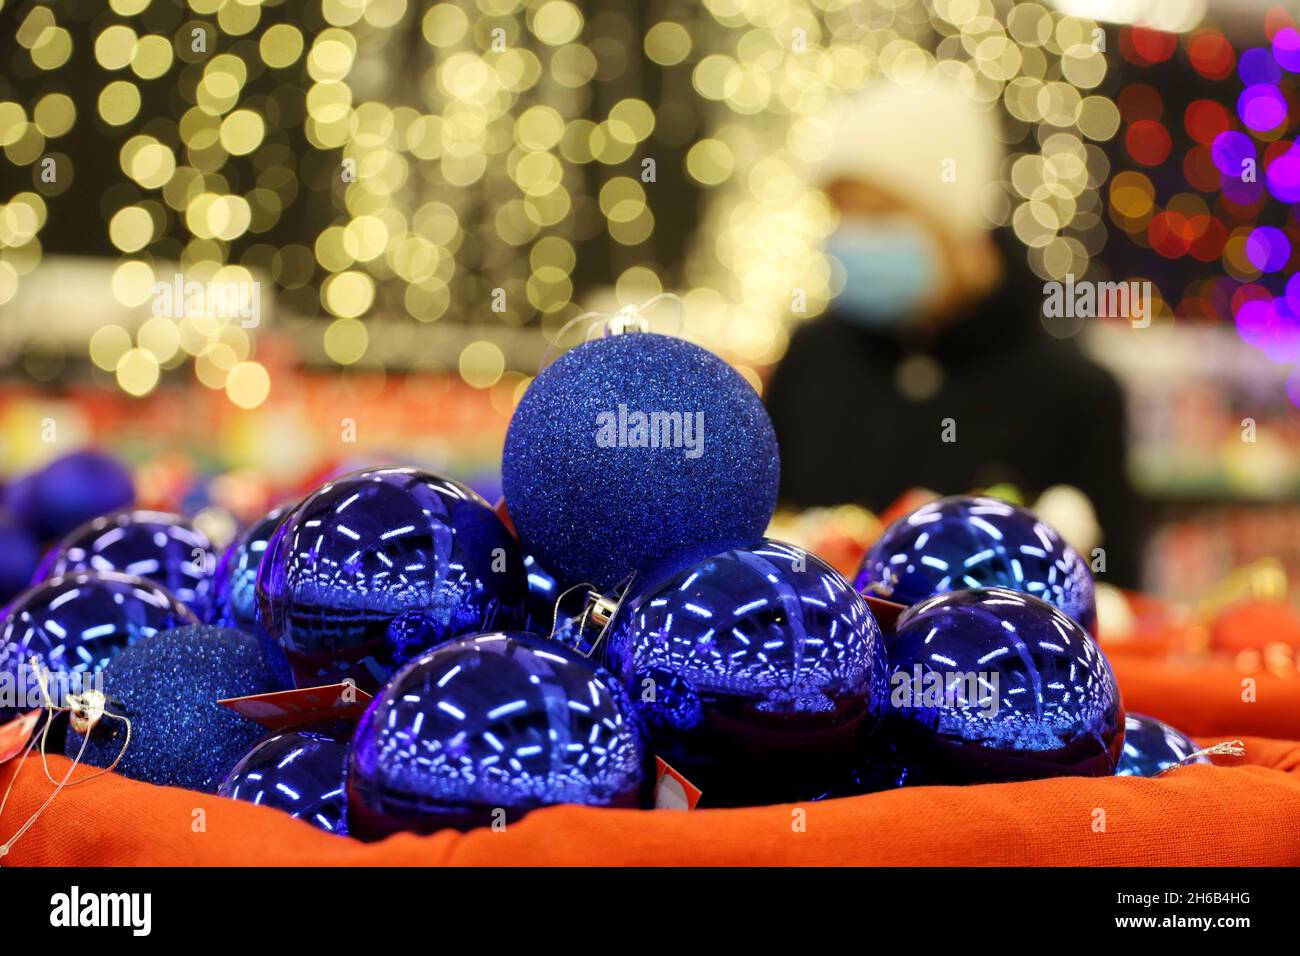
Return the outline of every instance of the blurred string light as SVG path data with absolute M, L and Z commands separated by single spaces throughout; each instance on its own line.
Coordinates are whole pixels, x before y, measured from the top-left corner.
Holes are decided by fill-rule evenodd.
M 1265 22 L 1269 45 L 1246 50 L 1239 56 L 1237 70 L 1241 86 L 1234 115 L 1217 131 L 1211 146 L 1211 155 L 1220 173 L 1222 200 L 1236 211 L 1237 223 L 1225 242 L 1224 261 L 1228 273 L 1241 284 L 1231 293 L 1232 312 L 1239 335 L 1274 361 L 1293 367 L 1285 386 L 1291 402 L 1300 407 L 1300 219 L 1300 139 L 1296 135 L 1300 98 L 1300 32 L 1295 15 L 1275 7 Z M 1247 158 L 1255 161 L 1258 174 L 1247 184 L 1232 163 Z
M 1052 6 L 1064 13 L 1108 23 L 1139 26 L 1164 32 L 1179 33 L 1189 31 L 1201 23 L 1207 12 L 1207 0 L 1049 0 Z
M 122 255 L 111 281 L 111 294 L 120 305 L 147 311 L 154 298 L 154 283 L 172 283 L 170 259 L 179 259 L 187 281 L 253 283 L 253 272 L 230 257 L 232 243 L 272 225 L 281 209 L 280 194 L 262 186 L 241 192 L 224 168 L 230 157 L 251 154 L 264 138 L 267 98 L 256 108 L 235 108 L 252 61 L 245 46 L 239 54 L 216 52 L 219 30 L 229 37 L 245 36 L 259 23 L 259 4 L 191 0 L 189 7 L 148 0 L 111 0 L 109 16 L 96 19 L 89 50 L 101 83 L 97 97 L 80 108 L 64 92 L 49 92 L 37 98 L 29 116 L 21 103 L 0 102 L 0 143 L 10 164 L 30 167 L 35 192 L 19 192 L 0 208 L 0 305 L 14 297 L 19 277 L 31 272 L 42 258 L 38 233 L 48 214 L 43 193 L 56 203 L 76 174 L 69 158 L 49 146 L 78 125 L 99 125 L 119 142 L 105 159 L 119 166 L 130 201 L 118 202 L 106 221 L 107 239 Z M 269 393 L 269 373 L 252 358 L 255 342 L 235 317 L 198 309 L 179 318 L 153 316 L 140 324 L 134 336 L 117 324 L 101 327 L 89 341 L 89 358 L 128 394 L 140 397 L 155 389 L 163 373 L 192 358 L 197 379 L 206 386 L 224 391 L 238 407 L 257 407 Z M 57 80 L 86 31 L 75 34 L 57 20 L 56 5 L 40 4 L 19 12 L 15 38 L 34 68 Z M 143 114 L 143 95 L 152 82 L 177 87 L 182 105 L 175 116 Z M 190 239 L 181 247 L 164 239 L 176 221 Z M 170 32 L 150 32 L 134 19 L 174 25 Z M 205 29 L 202 47 L 212 54 L 195 50 L 194 29 Z M 215 17 L 215 23 L 184 18 L 190 13 Z M 284 177 L 271 173 L 271 183 L 283 186 Z
M 1098 191 L 1111 170 L 1101 144 L 1115 136 L 1121 123 L 1117 105 L 1102 91 L 1107 78 L 1106 35 L 1095 21 L 1037 4 L 994 0 L 889 0 L 868 4 L 821 0 L 762 3 L 739 0 L 705 0 L 715 29 L 683 31 L 680 44 L 696 36 L 700 49 L 691 66 L 695 92 L 714 105 L 714 127 L 686 158 L 691 176 L 717 193 L 699 234 L 701 249 L 688 261 L 688 283 L 698 298 L 722 297 L 724 327 L 700 330 L 722 336 L 731 351 L 753 362 L 770 362 L 782 354 L 793 289 L 806 290 L 809 315 L 822 311 L 836 290 L 819 244 L 833 226 L 833 214 L 811 182 L 811 173 L 830 147 L 826 114 L 838 98 L 860 89 L 881 75 L 901 84 L 915 81 L 934 65 L 956 79 L 975 101 L 1003 110 L 1008 149 L 1001 182 L 987 193 L 983 209 L 991 223 L 1009 225 L 1027 248 L 1031 267 L 1043 278 L 1094 276 L 1107 233 Z
M 1107 194 L 1108 216 L 1134 246 L 1153 252 L 1158 261 L 1186 263 L 1163 282 L 1161 309 L 1185 318 L 1234 321 L 1240 337 L 1279 363 L 1300 367 L 1300 219 L 1300 147 L 1296 146 L 1297 107 L 1300 103 L 1300 37 L 1295 14 L 1275 5 L 1264 17 L 1265 45 L 1237 50 L 1216 26 L 1209 23 L 1184 36 L 1138 27 L 1124 29 L 1119 35 L 1121 55 L 1137 69 L 1135 79 L 1116 94 L 1123 128 L 1119 141 L 1126 166 L 1113 175 Z M 1183 100 L 1181 115 L 1173 108 L 1159 78 L 1188 67 L 1212 94 Z M 1300 373 L 1292 373 L 1287 388 L 1293 402 L 1300 405 Z
M 326 358 L 344 368 L 375 368 L 371 315 L 433 323 L 448 315 L 509 330 L 535 322 L 552 332 L 578 311 L 574 276 L 582 243 L 601 235 L 628 255 L 610 262 L 609 281 L 619 301 L 638 301 L 676 282 L 687 287 L 687 332 L 732 356 L 749 378 L 784 351 L 794 291 L 806 294 L 806 316 L 821 312 L 836 290 L 820 245 L 834 216 L 809 176 L 829 148 L 827 110 L 880 75 L 906 83 L 937 62 L 980 102 L 1003 111 L 1010 153 L 984 211 L 1024 241 L 1032 267 L 1044 278 L 1092 275 L 1107 235 L 1101 187 L 1111 170 L 1102 144 L 1121 130 L 1120 109 L 1106 93 L 1107 62 L 1097 21 L 1044 5 L 1003 0 L 704 0 L 665 0 L 634 13 L 562 0 L 461 0 L 425 5 L 403 0 L 317 0 L 300 6 L 266 0 L 112 0 L 89 38 L 99 89 L 84 105 L 54 92 L 30 104 L 0 101 L 0 145 L 9 164 L 32 168 L 81 122 L 109 135 L 123 182 L 103 227 L 121 256 L 112 293 L 123 306 L 145 307 L 170 260 L 180 260 L 188 279 L 250 283 L 263 270 L 300 311 L 327 315 L 320 341 Z M 225 318 L 198 315 L 96 335 L 89 355 L 128 392 L 144 395 L 169 371 L 191 361 L 198 381 L 250 408 L 271 392 L 250 331 Z M 40 229 L 74 169 L 58 185 L 17 192 L 0 207 L 0 304 L 40 259 Z M 74 36 L 46 5 L 35 5 L 20 17 L 16 39 L 37 70 L 55 75 L 69 63 Z M 684 263 L 656 263 L 655 236 L 667 208 L 685 200 L 669 173 L 704 190 L 703 212 Z M 466 383 L 516 396 L 527 379 L 506 369 L 500 341 L 466 342 L 455 364 Z M 330 212 L 315 234 L 268 241 L 289 208 L 320 198 Z M 644 162 L 672 158 L 679 142 L 683 168 L 646 179 Z M 635 75 L 647 59 L 660 72 L 657 96 Z M 161 114 L 143 105 L 160 90 L 176 105 Z M 207 39 L 203 52 L 193 48 L 196 29 Z
M 87 119 L 116 142 L 114 157 L 130 187 L 107 215 L 107 238 L 122 256 L 112 294 L 124 306 L 145 308 L 169 258 L 179 260 L 189 281 L 251 283 L 254 267 L 270 272 L 282 292 L 320 291 L 305 310 L 330 316 L 322 337 L 324 354 L 341 367 L 365 367 L 371 342 L 365 319 L 374 313 L 432 323 L 453 310 L 465 319 L 515 328 L 540 316 L 558 326 L 574 309 L 575 243 L 605 231 L 619 246 L 640 247 L 654 234 L 655 218 L 635 165 L 657 118 L 646 100 L 628 95 L 597 104 L 592 87 L 598 70 L 632 55 L 606 29 L 590 30 L 583 12 L 568 0 L 462 0 L 428 5 L 399 0 L 320 0 L 294 10 L 277 0 L 112 0 L 88 38 L 100 82 Z M 163 372 L 192 359 L 197 380 L 246 407 L 264 398 L 266 370 L 252 362 L 256 344 L 244 328 L 224 317 L 184 316 L 172 336 L 151 320 L 121 349 L 125 328 L 102 332 L 92 344 L 91 359 L 131 395 L 148 393 Z M 78 118 L 71 98 L 53 93 L 29 115 L 21 103 L 0 101 L 0 144 L 11 164 L 31 167 L 46 151 L 46 140 L 68 133 Z M 0 208 L 0 305 L 14 295 L 19 277 L 36 266 L 46 202 L 38 192 L 20 192 Z M 19 23 L 18 38 L 36 68 L 55 73 L 68 64 L 74 36 L 46 5 L 37 5 Z M 277 246 L 260 240 L 308 192 L 325 195 L 334 214 L 314 236 Z M 481 340 L 468 343 L 457 364 L 467 383 L 486 389 L 505 377 L 499 345 Z M 644 264 L 632 264 L 616 277 L 620 295 L 660 285 L 657 273 Z M 153 82 L 178 91 L 162 115 L 145 107 Z M 298 131 L 317 160 L 295 149 L 288 130 Z M 74 173 L 67 162 L 58 186 L 43 191 L 56 196 Z M 670 46 L 675 37 L 661 28 L 655 37 Z

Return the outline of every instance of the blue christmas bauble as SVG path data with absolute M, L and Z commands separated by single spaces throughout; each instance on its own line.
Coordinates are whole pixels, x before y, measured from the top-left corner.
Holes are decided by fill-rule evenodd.
M 38 542 L 27 529 L 16 524 L 6 517 L 0 515 L 0 609 L 4 606 L 9 600 L 28 587 L 41 560 L 41 550 Z
M 85 738 L 70 728 L 65 743 L 66 756 L 75 757 L 82 750 L 84 762 L 104 768 L 119 759 L 115 771 L 134 779 L 212 793 L 230 769 L 266 729 L 216 702 L 221 699 L 273 692 L 283 689 L 268 665 L 257 639 L 237 631 L 197 624 L 160 633 L 123 649 L 104 669 L 103 679 L 108 711 L 128 718 L 131 722 L 129 742 L 124 722 L 104 717 Z
M 1101 776 L 1114 774 L 1124 737 L 1123 710 L 1117 682 L 1100 647 L 1076 620 L 1037 598 L 1010 589 L 990 588 L 946 592 L 913 605 L 899 617 L 889 644 L 890 676 L 885 735 L 899 784 L 959 784 L 1011 781 L 1063 775 Z
M 257 626 L 256 578 L 270 539 L 286 513 L 288 508 L 277 508 L 253 522 L 240 532 L 226 550 L 218 563 L 213 577 L 210 619 L 213 624 L 254 633 Z
M 865 603 L 842 576 L 810 552 L 795 546 L 765 539 L 756 545 L 722 552 L 624 599 L 611 622 L 605 652 L 611 669 L 623 679 L 659 755 L 703 790 L 703 806 L 758 804 L 813 798 L 823 793 L 861 760 L 866 742 L 884 708 L 886 661 L 881 631 Z
M 330 833 L 346 835 L 345 775 L 350 733 L 339 733 L 345 729 L 329 724 L 280 731 L 261 738 L 232 768 L 216 790 L 219 795 L 281 810 Z
M 83 570 L 114 571 L 139 576 L 162 585 L 202 619 L 207 613 L 215 555 L 209 538 L 189 521 L 177 515 L 150 511 L 129 511 L 95 518 L 69 534 L 47 555 L 37 574 L 41 579 Z
M 537 807 L 560 803 L 629 807 L 641 805 L 652 778 L 639 726 L 617 681 L 580 655 L 543 638 L 521 633 L 494 633 L 462 639 L 434 649 L 399 671 L 369 706 L 354 736 L 348 771 L 349 833 L 372 840 L 399 830 L 428 832 L 447 826 L 464 828 L 505 823 Z
M 1123 750 L 1115 775 L 1124 776 L 1153 777 L 1171 768 L 1192 763 L 1211 764 L 1207 755 L 1190 756 L 1198 751 L 1198 745 L 1184 734 L 1160 720 L 1143 714 L 1131 713 L 1126 715 Z
M 353 678 L 364 690 L 378 689 L 398 666 L 447 639 L 501 627 L 519 627 L 524 622 L 526 587 L 522 553 L 504 525 L 483 499 L 459 483 L 411 468 L 384 468 L 359 472 L 323 485 L 286 516 L 270 541 L 256 579 L 260 623 L 285 652 L 299 686 L 311 686 Z
M 547 634 L 551 632 L 555 619 L 555 606 L 562 592 L 558 581 L 538 563 L 535 557 L 525 553 L 524 564 L 527 582 L 528 630 L 533 633 Z
M 890 525 L 866 553 L 855 578 L 854 587 L 909 605 L 939 593 L 970 588 L 1003 587 L 1033 595 L 1057 607 L 1092 632 L 1095 626 L 1094 584 L 1090 570 L 1078 552 L 1032 512 L 999 499 L 975 496 L 953 496 L 928 503 Z
M 510 514 L 524 548 L 566 585 L 587 581 L 601 588 L 614 587 L 635 571 L 650 577 L 733 547 L 750 544 L 761 536 L 774 510 L 779 474 L 779 459 L 772 425 L 756 392 L 740 374 L 708 351 L 678 338 L 636 331 L 588 342 L 569 351 L 544 370 L 527 389 L 510 423 L 503 456 L 503 486 Z
M 7 609 L 0 631 L 0 723 L 19 713 L 42 706 L 39 688 L 30 666 L 33 658 L 50 670 L 51 693 L 60 704 L 65 693 L 81 691 L 81 682 L 103 670 L 110 660 L 123 649 L 157 633 L 196 621 L 190 611 L 160 585 L 142 578 L 110 572 L 79 572 L 43 581 L 19 595 Z
M 86 449 L 60 457 L 39 470 L 16 481 L 6 489 L 6 505 L 42 542 L 60 538 L 95 517 L 130 507 L 136 497 L 130 472 L 116 459 L 102 452 Z

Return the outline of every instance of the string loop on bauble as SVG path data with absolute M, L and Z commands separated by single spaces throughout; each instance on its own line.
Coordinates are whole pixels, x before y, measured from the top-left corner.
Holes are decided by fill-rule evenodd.
M 0 803 L 0 818 L 21 771 L 32 750 L 39 740 L 43 770 L 48 780 L 54 785 L 54 789 L 7 842 L 0 844 L 0 858 L 5 857 L 16 843 L 39 818 L 63 789 L 81 785 L 112 771 L 124 756 L 131 740 L 131 721 L 126 717 L 107 710 L 107 701 L 102 692 L 91 689 L 78 694 L 68 694 L 66 705 L 56 706 L 48 691 L 48 670 L 35 657 L 30 660 L 41 695 L 44 723 L 40 730 L 31 735 Z M 71 777 L 82 760 L 90 731 L 105 717 L 121 721 L 125 726 L 124 740 L 118 756 L 107 766 L 78 781 L 71 782 Z M 53 777 L 48 764 L 48 735 L 57 713 L 68 712 L 73 726 L 85 735 L 81 746 L 64 776 L 58 780 Z
M 549 365 L 556 347 L 568 331 L 585 321 L 590 323 L 584 333 L 584 342 L 599 337 L 593 333 L 599 330 L 604 336 L 650 331 L 650 323 L 645 314 L 649 309 L 661 301 L 670 301 L 676 304 L 678 316 L 677 327 L 670 334 L 680 336 L 685 326 L 685 302 L 679 295 L 669 292 L 662 292 L 637 305 L 626 305 L 613 312 L 593 310 L 579 314 L 564 324 L 552 339 L 544 353 L 538 368 L 538 374 Z

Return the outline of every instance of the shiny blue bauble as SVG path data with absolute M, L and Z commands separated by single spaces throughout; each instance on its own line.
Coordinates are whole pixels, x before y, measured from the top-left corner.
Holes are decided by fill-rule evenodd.
M 555 623 L 556 603 L 563 591 L 555 577 L 543 568 L 532 555 L 525 554 L 524 563 L 527 582 L 527 601 L 528 615 L 527 628 L 530 633 L 549 634 L 552 630 Z
M 187 520 L 177 515 L 150 511 L 129 511 L 95 518 L 69 534 L 48 554 L 37 573 L 38 578 L 52 577 L 82 570 L 112 571 L 139 576 L 162 585 L 202 619 L 207 614 L 212 574 L 216 559 L 213 547 L 207 536 Z
M 265 632 L 282 647 L 300 688 L 351 679 L 365 690 L 377 690 L 395 669 L 427 649 L 457 636 L 522 626 L 525 619 L 526 586 L 523 557 L 504 525 L 483 499 L 460 483 L 411 468 L 382 468 L 354 473 L 323 485 L 284 518 L 269 544 L 257 576 L 258 617 Z
M 130 507 L 136 497 L 130 471 L 114 457 L 92 449 L 85 449 L 58 458 L 37 471 L 15 481 L 6 489 L 5 504 L 42 542 L 60 538 L 95 517 Z
M 462 639 L 433 650 L 401 669 L 369 706 L 354 736 L 348 772 L 349 833 L 364 839 L 376 839 L 400 830 L 427 832 L 449 826 L 464 829 L 506 823 L 537 807 L 561 803 L 633 808 L 644 803 L 653 777 L 639 726 L 617 681 L 585 658 L 553 642 L 523 633 L 495 633 Z
M 230 627 L 252 633 L 257 623 L 256 578 L 269 542 L 288 509 L 277 508 L 251 523 L 239 533 L 218 562 L 213 579 L 210 618 L 218 626 Z
M 877 593 L 906 606 L 947 591 L 986 587 L 1003 587 L 1027 593 L 1056 606 L 1091 632 L 1095 630 L 1094 580 L 1085 561 L 1059 534 L 1030 511 L 993 497 L 953 496 L 928 503 L 890 525 L 865 554 L 853 583 L 860 592 Z
M 346 834 L 345 777 L 350 728 L 326 724 L 275 732 L 262 738 L 232 768 L 217 789 L 219 795 L 281 810 L 332 834 Z
M 147 782 L 212 793 L 234 764 L 266 729 L 216 702 L 221 699 L 267 693 L 283 689 L 266 662 L 260 644 L 253 637 L 232 630 L 196 624 L 160 633 L 125 648 L 104 668 L 103 689 L 107 699 L 107 711 L 127 717 L 131 722 L 129 742 L 124 722 L 104 717 L 85 738 L 69 728 L 64 750 L 70 758 L 81 752 L 83 761 L 105 768 L 120 758 L 115 772 Z
M 214 574 L 208 621 L 216 626 L 233 628 L 258 637 L 272 665 L 286 684 L 293 684 L 291 672 L 282 650 L 260 625 L 257 614 L 256 581 L 258 572 L 272 536 L 287 512 L 288 508 L 276 508 L 255 521 L 238 534 L 218 563 Z
M 1212 764 L 1208 756 L 1202 755 L 1187 759 L 1200 748 L 1193 740 L 1169 725 L 1153 717 L 1130 712 L 1126 717 L 1123 749 L 1116 776 L 1154 777 L 1166 770 L 1186 764 Z
M 141 578 L 110 572 L 79 572 L 43 581 L 19 595 L 8 608 L 0 628 L 0 724 L 16 714 L 42 706 L 39 690 L 29 665 L 33 657 L 50 670 L 51 692 L 59 704 L 66 693 L 80 691 L 80 682 L 103 670 L 110 660 L 125 648 L 164 630 L 196 622 L 190 611 L 161 586 Z
M 947 592 L 913 605 L 901 615 L 889 643 L 890 674 L 889 705 L 884 730 L 899 784 L 963 784 L 1012 781 L 1064 775 L 1103 776 L 1114 774 L 1124 737 L 1123 710 L 1117 682 L 1099 645 L 1074 619 L 1037 598 L 1010 589 L 990 588 Z
M 886 663 L 881 631 L 866 604 L 843 577 L 808 550 L 765 539 L 756 545 L 724 551 L 624 599 L 611 623 L 604 650 L 611 670 L 623 679 L 658 754 L 704 791 L 701 806 L 722 806 L 771 803 L 819 797 L 857 764 L 884 708 Z
M 679 338 L 633 331 L 584 343 L 561 356 L 530 384 L 511 420 L 504 448 L 502 484 L 511 517 L 524 548 L 565 585 L 587 581 L 602 589 L 616 586 L 635 571 L 647 577 L 759 539 L 774 513 L 780 465 L 773 428 L 757 393 L 741 375 L 710 352 Z

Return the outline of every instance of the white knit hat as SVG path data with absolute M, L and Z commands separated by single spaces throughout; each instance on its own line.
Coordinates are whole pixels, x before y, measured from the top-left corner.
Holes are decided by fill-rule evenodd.
M 997 181 L 1004 150 L 998 134 L 996 114 L 967 95 L 953 79 L 932 68 L 922 79 L 904 86 L 884 78 L 842 102 L 831 118 L 832 144 L 816 175 L 823 187 L 841 178 L 867 182 L 928 213 L 936 223 L 959 237 L 986 229 L 991 225 L 981 209 L 985 191 Z

